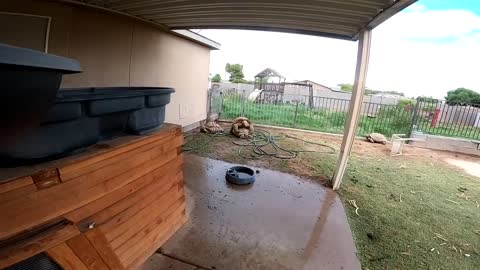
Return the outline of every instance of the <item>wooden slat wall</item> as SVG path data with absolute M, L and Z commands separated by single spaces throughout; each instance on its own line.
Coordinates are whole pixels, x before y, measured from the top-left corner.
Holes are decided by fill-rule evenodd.
M 64 218 L 72 223 L 67 228 L 74 228 L 74 233 L 47 244 L 35 242 L 39 248 L 31 249 L 27 252 L 18 251 L 6 252 L 7 248 L 0 248 L 0 269 L 38 253 L 44 251 L 65 269 L 136 269 L 150 256 L 186 221 L 182 166 L 184 161 L 181 152 L 183 137 L 180 127 L 166 124 L 164 128 L 152 135 L 139 138 L 99 152 L 72 158 L 56 167 L 37 173 L 35 179 L 55 172 L 55 181 L 48 185 L 36 185 L 32 178 L 28 176 L 0 184 L 0 244 L 13 236 L 21 235 L 29 229 L 57 218 Z
M 66 241 L 67 244 L 86 266 L 89 269 L 94 270 L 108 270 L 110 269 L 105 263 L 98 253 L 95 246 L 93 246 L 87 238 L 83 234 Z
M 28 177 L 24 177 L 22 178 L 16 179 L 13 181 L 9 181 L 0 185 L 0 194 L 1 194 L 17 189 L 30 185 L 33 185 L 33 181 L 31 177 L 29 175 Z
M 65 242 L 59 245 L 52 248 L 47 251 L 48 256 L 56 262 L 63 267 L 64 270 L 89 270 L 85 264 L 82 261 Z
M 80 233 L 76 227 L 72 225 L 69 225 L 65 227 L 48 234 L 44 235 L 40 235 L 27 240 L 22 240 L 17 243 L 7 246 L 0 248 L 0 270 L 8 266 L 18 262 L 26 259 L 39 253 L 43 252 L 64 242 L 71 238 L 76 236 L 80 234 Z

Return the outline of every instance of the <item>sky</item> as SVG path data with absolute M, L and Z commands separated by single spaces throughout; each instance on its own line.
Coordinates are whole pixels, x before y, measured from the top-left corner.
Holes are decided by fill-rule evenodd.
M 464 87 L 480 92 L 480 0 L 420 0 L 373 30 L 372 46 L 367 81 L 367 88 L 379 90 L 391 90 L 403 92 L 409 97 L 424 96 L 432 96 L 436 98 L 443 98 L 449 90 Z M 226 63 L 238 63 L 244 65 L 245 80 L 252 80 L 256 74 L 268 67 L 275 69 L 291 82 L 299 80 L 311 80 L 332 87 L 342 83 L 353 83 L 357 49 L 357 42 L 347 41 L 304 35 L 257 31 L 233 30 L 195 30 L 201 34 L 221 44 L 221 50 L 211 52 L 210 74 L 219 73 L 224 80 L 228 78 L 225 68 Z

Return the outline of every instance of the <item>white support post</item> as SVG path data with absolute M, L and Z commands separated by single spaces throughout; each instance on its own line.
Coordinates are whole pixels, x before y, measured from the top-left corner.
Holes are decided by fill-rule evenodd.
M 370 52 L 371 38 L 371 30 L 363 30 L 359 35 L 358 52 L 355 78 L 349 108 L 345 125 L 343 139 L 333 178 L 333 190 L 338 190 L 342 181 L 347 165 L 355 137 L 363 104 L 363 99 L 365 90 L 365 86 Z

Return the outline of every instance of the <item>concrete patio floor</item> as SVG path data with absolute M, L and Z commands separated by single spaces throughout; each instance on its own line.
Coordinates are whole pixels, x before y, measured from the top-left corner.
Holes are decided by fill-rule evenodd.
M 206 269 L 360 269 L 360 265 L 351 233 L 343 207 L 336 193 L 313 181 L 287 174 L 260 168 L 254 185 L 239 187 L 228 184 L 224 178 L 225 172 L 232 164 L 187 154 L 185 158 L 184 174 L 187 197 L 187 212 L 190 220 L 144 265 L 144 270 L 175 269 L 183 270 Z

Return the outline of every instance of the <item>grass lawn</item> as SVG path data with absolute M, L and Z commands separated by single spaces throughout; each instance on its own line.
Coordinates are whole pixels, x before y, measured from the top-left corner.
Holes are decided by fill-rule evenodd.
M 345 207 L 361 261 L 363 269 L 480 269 L 480 183 L 480 179 L 466 174 L 461 170 L 444 163 L 443 158 L 461 158 L 475 160 L 470 157 L 407 147 L 403 156 L 390 158 L 388 146 L 357 141 L 339 194 Z M 266 157 L 255 159 L 246 159 L 238 156 L 238 146 L 232 144 L 233 137 L 219 137 L 213 139 L 210 144 L 194 152 L 199 155 L 230 162 L 269 168 L 315 179 L 324 183 L 328 182 L 334 170 L 337 154 L 303 153 L 295 160 L 282 160 Z M 309 133 L 271 130 L 272 134 L 288 134 L 318 142 L 324 142 L 338 149 L 342 138 Z M 325 150 L 318 146 L 310 145 L 294 139 L 285 139 L 280 142 L 285 147 L 314 150 Z M 187 146 L 199 145 L 206 139 L 205 135 L 194 135 L 187 138 Z M 359 208 L 358 215 L 347 200 L 355 200 Z

